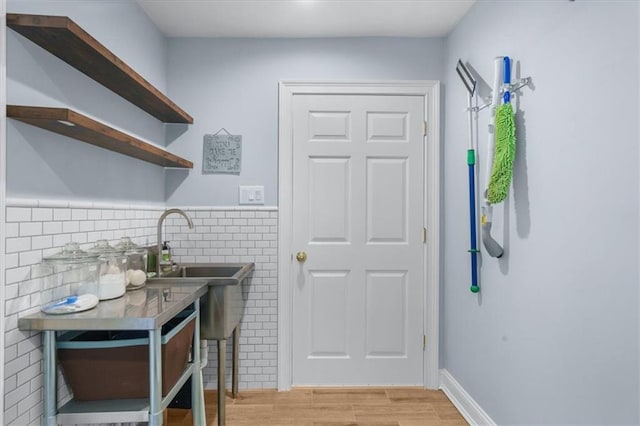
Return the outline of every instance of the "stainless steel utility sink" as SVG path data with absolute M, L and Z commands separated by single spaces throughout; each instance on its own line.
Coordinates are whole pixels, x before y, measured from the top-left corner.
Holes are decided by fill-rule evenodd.
M 181 265 L 169 273 L 163 273 L 161 277 L 150 281 L 162 280 L 168 278 L 175 280 L 177 277 L 181 281 L 206 281 L 210 287 L 208 293 L 200 299 L 201 310 L 200 317 L 200 335 L 202 339 L 213 340 L 227 339 L 239 323 L 243 315 L 246 301 L 243 297 L 242 283 L 253 270 L 255 265 L 251 263 L 228 264 L 224 263 L 190 263 Z
M 208 282 L 208 293 L 200 298 L 200 339 L 217 340 L 218 364 L 218 426 L 224 426 L 226 421 L 226 394 L 225 387 L 226 339 L 233 334 L 232 365 L 232 395 L 235 399 L 238 394 L 239 338 L 239 323 L 243 315 L 246 301 L 242 291 L 242 283 L 255 267 L 253 263 L 223 264 L 209 263 L 197 263 L 193 264 L 183 264 L 169 273 L 163 273 L 161 277 L 147 281 L 154 282 L 170 279 L 174 282 Z

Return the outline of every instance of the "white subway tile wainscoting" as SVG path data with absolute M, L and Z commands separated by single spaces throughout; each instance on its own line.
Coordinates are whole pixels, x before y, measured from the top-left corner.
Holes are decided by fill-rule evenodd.
M 36 272 L 42 258 L 60 251 L 65 243 L 72 241 L 80 243 L 82 250 L 91 247 L 96 240 L 105 239 L 116 244 L 122 236 L 129 236 L 138 245 L 155 245 L 157 220 L 165 207 L 161 205 L 109 205 L 101 203 L 8 199 L 6 213 L 5 363 L 4 424 L 19 426 L 41 424 L 43 408 L 43 374 L 42 345 L 40 333 L 19 331 L 17 327 L 18 318 L 38 311 L 42 303 L 43 285 Z M 255 271 L 245 282 L 243 292 L 247 300 L 240 335 L 240 389 L 276 388 L 277 337 L 277 208 L 212 208 L 194 207 L 184 209 L 194 221 L 194 229 L 189 229 L 183 217 L 170 215 L 165 222 L 164 239 L 170 242 L 174 262 L 255 262 Z M 217 372 L 216 347 L 213 340 L 209 345 L 209 364 L 204 370 L 204 388 L 215 389 Z M 61 374 L 59 380 L 59 402 L 63 403 L 72 398 Z M 231 366 L 228 362 L 227 378 L 230 383 Z M 227 350 L 231 358 L 231 341 Z
M 226 263 L 255 262 L 255 269 L 244 284 L 243 292 L 246 302 L 244 317 L 240 324 L 239 389 L 260 389 L 277 387 L 277 229 L 277 208 L 250 209 L 241 208 L 217 209 L 188 208 L 184 209 L 192 219 L 195 228 L 189 229 L 184 218 L 177 215 L 167 217 L 164 238 L 172 248 L 173 258 L 177 263 Z M 215 389 L 217 381 L 217 349 L 214 340 L 209 345 L 208 365 L 203 372 L 205 388 Z M 227 386 L 231 384 L 231 362 L 226 363 Z M 231 340 L 227 340 L 227 360 L 231 359 Z

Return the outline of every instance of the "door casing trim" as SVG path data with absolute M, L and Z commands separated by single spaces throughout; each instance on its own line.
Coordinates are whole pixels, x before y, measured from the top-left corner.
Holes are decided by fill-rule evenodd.
M 7 168 L 6 153 L 7 138 L 6 115 L 6 90 L 7 86 L 6 81 L 6 49 L 7 45 L 6 38 L 7 31 L 6 20 L 6 0 L 0 0 L 0 316 L 3 320 L 0 323 L 0 347 L 5 348 L 5 304 L 6 300 L 5 287 L 5 271 L 6 259 L 5 255 L 6 233 L 5 217 L 6 207 L 6 184 L 7 176 L 6 172 Z M 0 351 L 0 395 L 5 395 L 5 350 Z M 0 420 L 5 410 L 4 403 L 4 397 L 0 402 Z
M 427 230 L 427 238 L 425 250 L 425 291 L 423 327 L 426 337 L 423 373 L 424 386 L 428 389 L 438 389 L 439 383 L 439 298 L 440 276 L 440 125 L 440 82 L 434 80 L 386 81 L 310 81 L 288 80 L 279 82 L 278 201 L 278 339 L 277 380 L 278 390 L 284 391 L 292 388 L 292 305 L 293 253 L 291 241 L 292 234 L 293 152 L 292 109 L 294 96 L 302 94 L 397 95 L 423 95 L 425 116 L 427 127 L 423 162 L 424 166 L 424 225 Z

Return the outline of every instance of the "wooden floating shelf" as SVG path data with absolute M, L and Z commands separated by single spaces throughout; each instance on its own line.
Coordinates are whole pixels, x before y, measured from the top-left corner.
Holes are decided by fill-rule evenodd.
M 193 168 L 193 163 L 151 144 L 129 135 L 67 108 L 56 108 L 25 106 L 7 105 L 7 116 L 25 123 L 85 142 L 97 146 L 129 156 L 158 165 L 166 167 Z
M 109 50 L 95 39 L 69 18 L 64 16 L 50 16 L 6 13 L 7 26 L 19 33 L 119 95 L 163 122 L 193 124 L 193 118 L 179 107 Z

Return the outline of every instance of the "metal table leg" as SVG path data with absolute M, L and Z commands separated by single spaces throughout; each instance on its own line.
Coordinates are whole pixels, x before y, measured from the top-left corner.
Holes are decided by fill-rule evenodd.
M 161 329 L 149 330 L 149 382 L 150 386 L 149 391 L 150 408 L 149 419 L 149 426 L 161 426 L 163 421 L 162 404 L 162 372 L 161 367 L 162 363 L 161 356 Z
M 238 395 L 238 379 L 239 357 L 239 324 L 234 328 L 233 333 L 232 370 L 232 397 L 235 399 Z
M 44 380 L 44 426 L 56 426 L 57 404 L 56 373 L 57 374 L 55 343 L 55 331 L 46 330 L 43 332 Z
M 226 339 L 217 340 L 218 350 L 218 426 L 225 426 L 226 422 L 226 408 L 225 404 L 226 392 L 225 376 L 226 352 Z
M 192 347 L 194 368 L 191 378 L 191 402 L 193 422 L 193 426 L 201 426 L 206 424 L 206 419 L 204 399 L 202 373 L 200 365 L 200 316 L 199 301 L 195 301 L 195 306 L 196 314 L 194 335 Z

